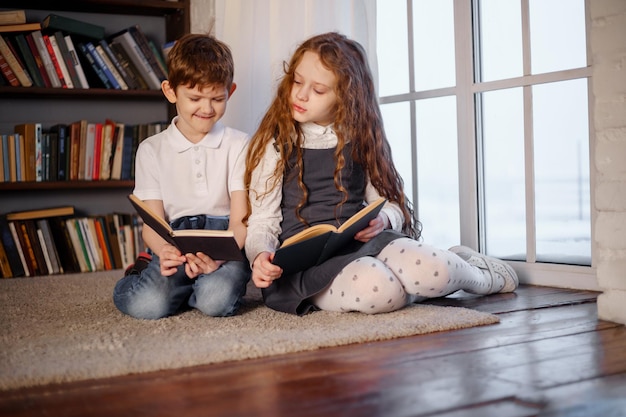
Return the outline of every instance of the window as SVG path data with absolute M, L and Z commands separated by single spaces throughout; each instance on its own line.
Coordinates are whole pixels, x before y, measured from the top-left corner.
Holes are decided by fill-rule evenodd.
M 377 55 L 381 109 L 396 164 L 405 181 L 406 194 L 411 197 L 422 225 L 424 241 L 441 248 L 461 243 L 480 248 L 482 252 L 515 262 L 516 269 L 533 271 L 524 282 L 550 285 L 587 286 L 570 281 L 564 284 L 562 273 L 593 280 L 591 269 L 590 169 L 589 78 L 591 74 L 587 53 L 587 16 L 585 0 L 377 0 Z

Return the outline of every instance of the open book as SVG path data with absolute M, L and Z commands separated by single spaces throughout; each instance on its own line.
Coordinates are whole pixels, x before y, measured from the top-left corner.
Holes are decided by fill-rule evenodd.
M 141 200 L 132 193 L 128 197 L 145 224 L 149 226 L 164 239 L 179 249 L 183 254 L 190 253 L 202 252 L 209 256 L 215 260 L 232 260 L 243 261 L 245 258 L 234 237 L 234 233 L 229 230 L 214 230 L 196 229 L 174 230 L 171 227 L 164 219 L 158 216 Z
M 355 234 L 367 227 L 370 221 L 376 217 L 387 200 L 382 198 L 368 205 L 347 220 L 338 228 L 330 224 L 318 224 L 305 229 L 284 241 L 280 247 L 275 253 L 273 263 L 281 267 L 284 274 L 296 272 L 320 264 L 331 257 L 341 248 L 353 239 Z

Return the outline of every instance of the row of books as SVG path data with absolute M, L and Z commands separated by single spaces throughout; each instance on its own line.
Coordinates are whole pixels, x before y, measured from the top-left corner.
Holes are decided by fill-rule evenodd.
M 148 39 L 138 24 L 106 37 L 104 27 L 54 14 L 50 14 L 41 22 L 6 25 L 0 25 L 0 80 L 2 84 L 17 87 L 78 88 L 100 88 L 125 90 L 134 89 L 146 89 L 159 90 L 161 83 L 167 76 L 167 68 L 161 51 L 154 42 Z
M 122 269 L 133 263 L 139 253 L 146 250 L 141 235 L 143 223 L 136 214 L 116 213 L 92 216 L 78 216 L 71 205 L 46 209 L 0 214 L 0 273 L 3 278 L 44 276 L 56 274 L 88 272 Z
M 160 122 L 145 124 L 124 124 L 107 119 L 103 122 L 90 122 L 84 119 L 67 124 L 56 124 L 44 130 L 41 123 L 24 123 L 15 125 L 13 133 L 1 134 L 0 159 L 0 182 L 26 182 L 92 180 L 134 180 L 134 157 L 138 144 L 144 139 L 159 132 L 168 126 L 166 122 Z

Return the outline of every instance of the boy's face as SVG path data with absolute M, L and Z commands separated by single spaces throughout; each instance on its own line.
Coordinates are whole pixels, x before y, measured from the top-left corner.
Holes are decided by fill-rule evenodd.
M 174 92 L 167 80 L 162 82 L 162 90 L 168 101 L 176 105 L 177 113 L 179 117 L 176 126 L 187 139 L 194 143 L 198 143 L 214 126 L 222 117 L 226 110 L 227 101 L 235 90 L 236 86 L 234 82 L 230 90 L 223 86 L 216 85 L 201 87 L 197 85 L 193 88 L 185 86 L 178 86 Z
M 325 126 L 333 123 L 335 116 L 337 100 L 335 92 L 336 78 L 334 73 L 324 67 L 316 53 L 308 51 L 302 56 L 300 63 L 296 66 L 294 76 L 294 82 L 292 86 L 290 98 L 291 102 L 293 118 L 300 123 L 309 122 L 313 122 Z

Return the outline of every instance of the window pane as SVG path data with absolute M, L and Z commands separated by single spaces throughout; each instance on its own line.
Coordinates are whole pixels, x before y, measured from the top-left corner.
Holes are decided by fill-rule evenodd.
M 585 9 L 584 0 L 530 0 L 531 65 L 533 74 L 583 67 L 587 66 L 586 59 L 586 40 Z
M 522 52 L 521 9 L 520 0 L 481 0 L 480 5 L 480 28 L 480 62 L 481 68 L 477 72 L 479 81 L 490 81 L 523 76 Z
M 412 159 L 410 106 L 409 102 L 403 102 L 399 103 L 387 104 L 380 106 L 384 122 L 385 131 L 392 150 L 392 156 L 396 168 L 404 180 L 405 193 L 409 198 L 413 199 L 412 190 L 413 185 L 412 178 Z
M 576 264 L 590 265 L 591 251 L 589 155 L 589 140 L 587 82 L 586 79 L 568 81 L 533 86 L 533 101 L 536 208 L 537 236 L 537 260 L 545 262 L 562 262 Z
M 417 140 L 418 215 L 423 227 L 424 242 L 444 248 L 459 244 L 460 240 L 460 219 L 458 173 L 458 160 L 456 98 L 452 97 L 433 98 L 416 102 Z
M 526 260 L 526 234 L 524 152 L 523 92 L 520 88 L 482 93 L 482 130 L 484 169 L 484 187 L 485 197 L 484 206 L 485 216 L 486 250 L 489 255 L 507 259 Z
M 421 91 L 439 88 L 455 86 L 456 82 L 455 68 L 454 25 L 453 0 L 413 0 L 414 61 L 415 83 L 416 91 Z
M 406 0 L 377 0 L 377 26 L 376 30 L 379 83 L 379 93 L 381 97 L 400 94 L 409 92 L 408 36 L 407 21 L 407 5 Z

